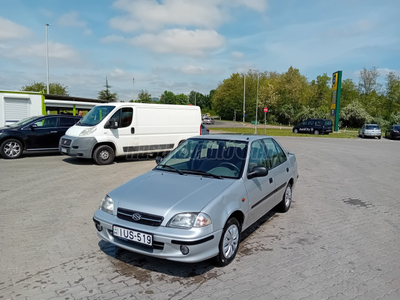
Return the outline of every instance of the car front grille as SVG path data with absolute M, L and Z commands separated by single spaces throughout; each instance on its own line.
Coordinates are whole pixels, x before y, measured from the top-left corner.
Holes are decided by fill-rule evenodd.
M 117 211 L 117 217 L 124 220 L 136 223 L 152 226 L 160 226 L 164 218 L 161 216 L 154 215 L 137 211 L 122 208 L 118 208 Z
M 71 140 L 69 139 L 62 138 L 61 141 L 61 146 L 64 146 L 69 147 L 71 144 Z

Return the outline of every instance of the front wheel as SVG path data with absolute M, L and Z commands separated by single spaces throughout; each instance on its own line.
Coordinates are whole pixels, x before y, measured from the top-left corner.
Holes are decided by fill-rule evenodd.
M 22 155 L 23 149 L 22 143 L 19 140 L 15 139 L 8 139 L 1 144 L 0 149 L 1 155 L 6 159 L 14 159 L 18 158 Z
M 239 246 L 241 231 L 241 226 L 236 218 L 230 218 L 227 222 L 222 233 L 222 236 L 219 245 L 219 254 L 215 257 L 215 261 L 217 266 L 225 266 L 232 262 L 236 255 L 238 250 Z
M 293 129 L 293 133 L 297 134 L 298 133 L 298 129 Z
M 110 146 L 106 145 L 101 145 L 96 148 L 93 153 L 93 158 L 96 164 L 101 165 L 106 165 L 112 163 L 114 159 L 114 151 Z
M 284 213 L 288 211 L 291 205 L 292 199 L 292 186 L 290 182 L 287 186 L 281 202 L 278 204 L 278 208 L 280 212 Z

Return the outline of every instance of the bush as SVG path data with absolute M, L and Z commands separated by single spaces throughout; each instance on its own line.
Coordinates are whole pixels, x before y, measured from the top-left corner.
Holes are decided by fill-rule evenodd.
M 371 123 L 372 119 L 372 118 L 366 111 L 360 102 L 356 101 L 354 101 L 341 110 L 339 118 L 342 125 L 343 126 L 351 127 L 354 128 L 358 128 L 362 126 L 363 124 L 367 123 Z

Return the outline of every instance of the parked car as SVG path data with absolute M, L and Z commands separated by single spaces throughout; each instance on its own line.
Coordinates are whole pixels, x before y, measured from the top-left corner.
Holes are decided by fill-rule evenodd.
M 217 264 L 223 266 L 229 264 L 237 253 L 242 232 L 269 211 L 275 207 L 282 212 L 288 211 L 292 201 L 292 193 L 298 177 L 297 162 L 294 154 L 285 150 L 273 137 L 264 136 L 214 135 L 195 137 L 188 139 L 163 159 L 157 158 L 158 165 L 152 170 L 130 181 L 107 194 L 101 202 L 100 207 L 95 213 L 93 219 L 99 237 L 119 247 L 141 254 L 170 260 L 190 263 L 202 261 L 214 257 Z
M 307 120 L 301 123 L 294 126 L 293 128 L 293 132 L 296 133 L 306 133 L 318 135 L 321 134 L 327 134 L 332 133 L 332 121 L 327 119 L 307 119 Z
M 381 129 L 379 125 L 375 124 L 366 124 L 362 126 L 358 133 L 358 136 L 362 138 L 369 137 L 378 137 L 378 139 L 381 139 Z
M 385 133 L 385 137 L 391 139 L 400 139 L 400 125 L 393 125 L 392 128 L 388 129 Z
M 80 120 L 80 117 L 75 117 L 71 115 L 49 115 L 45 116 L 35 116 L 29 117 L 7 126 L 0 129 L 0 152 L 3 157 L 8 159 L 19 158 L 23 153 L 23 151 L 58 151 L 59 139 L 64 135 L 68 128 L 72 126 Z
M 213 124 L 215 123 L 213 118 L 209 117 L 205 117 L 204 119 L 203 117 L 203 124 Z
M 201 135 L 205 135 L 210 134 L 209 131 L 209 129 L 205 126 L 203 125 L 205 124 L 201 124 Z

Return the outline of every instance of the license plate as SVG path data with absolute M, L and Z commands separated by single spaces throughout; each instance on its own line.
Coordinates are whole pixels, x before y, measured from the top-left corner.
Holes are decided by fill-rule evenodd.
M 136 242 L 141 243 L 148 246 L 152 246 L 152 235 L 145 233 L 132 230 L 120 227 L 114 225 L 113 228 L 113 235 L 127 240 Z
M 61 152 L 63 153 L 67 153 L 68 152 L 67 148 L 61 148 Z

